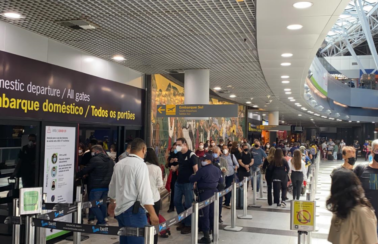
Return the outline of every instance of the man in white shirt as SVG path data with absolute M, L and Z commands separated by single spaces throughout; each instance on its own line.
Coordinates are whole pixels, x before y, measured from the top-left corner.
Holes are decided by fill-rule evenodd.
M 149 174 L 148 168 L 143 159 L 147 151 L 146 145 L 142 139 L 136 138 L 131 143 L 130 154 L 128 158 L 123 159 L 116 164 L 114 168 L 114 172 L 109 187 L 109 191 L 110 203 L 108 209 L 109 216 L 115 216 L 119 223 L 119 227 L 145 227 L 147 224 L 146 209 L 150 216 L 151 225 L 159 225 L 159 220 L 154 209 L 154 200 L 150 185 Z M 144 237 L 124 236 L 120 236 L 120 244 L 132 243 L 135 244 L 144 244 Z

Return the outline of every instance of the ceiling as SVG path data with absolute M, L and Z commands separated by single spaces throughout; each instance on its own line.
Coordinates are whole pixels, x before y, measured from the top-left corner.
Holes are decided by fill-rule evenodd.
M 259 58 L 266 81 L 273 93 L 275 98 L 283 105 L 274 105 L 269 107 L 270 110 L 278 109 L 285 118 L 280 117 L 286 121 L 296 121 L 306 125 L 315 123 L 318 126 L 340 125 L 341 124 L 348 125 L 349 123 L 333 121 L 314 116 L 304 111 L 294 104 L 299 103 L 305 108 L 311 111 L 316 112 L 307 103 L 303 96 L 304 92 L 304 86 L 310 65 L 325 37 L 347 5 L 350 0 L 321 0 L 313 1 L 313 6 L 307 9 L 297 9 L 292 6 L 297 0 L 283 0 L 281 1 L 271 0 L 258 1 L 257 8 L 257 39 Z M 288 30 L 286 27 L 293 24 L 299 24 L 304 27 L 299 30 Z M 284 53 L 292 53 L 293 57 L 287 58 L 280 57 Z M 288 95 L 284 92 L 285 87 L 291 89 L 292 94 Z M 280 65 L 284 62 L 290 62 L 292 66 L 284 67 Z M 280 79 L 284 75 L 289 75 L 290 79 Z M 282 80 L 289 80 L 290 84 L 282 84 Z M 295 102 L 289 101 L 288 97 L 293 97 Z M 282 111 L 284 105 L 290 107 Z M 314 122 L 309 119 L 313 118 Z
M 218 85 L 230 93 L 217 93 L 228 99 L 230 94 L 236 94 L 234 101 L 244 104 L 248 101 L 266 111 L 280 110 L 280 118 L 291 124 L 300 122 L 304 125 L 313 125 L 308 116 L 298 117 L 298 111 L 283 92 L 280 75 L 290 75 L 290 83 L 287 87 L 292 89 L 292 96 L 299 100 L 303 99 L 303 86 L 308 69 L 317 50 L 328 32 L 350 0 L 317 0 L 311 8 L 306 10 L 297 10 L 293 8 L 294 0 L 246 0 L 242 1 L 232 0 L 161 0 L 149 1 L 135 0 L 113 1 L 67 1 L 60 0 L 50 1 L 20 1 L 2 0 L 0 4 L 0 12 L 13 11 L 23 14 L 24 18 L 19 20 L 11 20 L 0 16 L 0 20 L 16 25 L 85 51 L 95 56 L 109 60 L 115 55 L 123 55 L 127 60 L 120 63 L 145 74 L 164 73 L 189 69 L 210 69 L 211 89 Z M 84 19 L 99 27 L 93 30 L 76 30 L 62 26 L 57 22 L 75 19 Z M 292 66 L 284 68 L 280 66 L 282 52 L 290 52 L 295 55 L 290 59 Z M 286 25 L 299 23 L 305 26 L 302 30 L 294 32 L 286 30 Z M 329 121 L 318 121 L 328 125 Z

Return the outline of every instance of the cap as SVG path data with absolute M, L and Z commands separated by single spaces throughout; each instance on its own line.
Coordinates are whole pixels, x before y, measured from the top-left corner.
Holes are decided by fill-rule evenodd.
M 203 157 L 201 157 L 202 162 L 203 161 L 206 160 L 211 160 L 212 161 L 213 160 L 213 156 L 212 153 L 205 153 Z

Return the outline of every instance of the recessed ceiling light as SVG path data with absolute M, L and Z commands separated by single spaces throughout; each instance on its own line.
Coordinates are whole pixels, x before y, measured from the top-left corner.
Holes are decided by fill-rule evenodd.
M 293 93 L 289 92 L 285 92 L 286 95 L 291 95 Z
M 303 107 L 301 109 L 305 111 L 307 111 L 307 108 Z
M 259 106 L 257 105 L 253 105 L 254 108 L 257 108 Z
M 323 118 L 327 118 L 327 116 L 320 116 Z
M 352 121 L 349 121 L 350 124 Z
M 116 55 L 115 57 L 114 55 L 112 59 L 118 61 L 123 61 L 126 59 L 124 57 L 120 55 Z
M 374 121 L 371 123 L 376 123 Z
M 303 26 L 298 24 L 295 24 L 287 26 L 287 29 L 292 30 L 298 30 L 303 28 Z
M 299 104 L 296 104 L 296 106 L 301 107 L 301 104 L 297 103 Z
M 285 63 L 281 63 L 281 66 L 290 66 L 292 64 L 288 62 L 283 62 Z
M 335 118 L 328 118 L 331 120 L 335 120 Z
M 314 115 L 316 116 L 320 116 L 320 114 L 315 113 Z
M 262 116 L 265 116 L 267 114 L 262 114 Z
M 309 111 L 308 112 L 308 113 L 313 114 L 315 112 Z
M 360 123 L 360 121 L 357 121 L 357 123 Z
M 233 98 L 237 97 L 236 96 L 235 94 L 232 94 L 228 97 Z
M 251 104 L 251 102 L 249 101 L 246 102 L 247 104 Z
M 310 120 L 313 120 L 311 121 L 315 120 L 311 118 Z
M 7 13 L 3 13 L 3 16 L 7 18 L 14 19 L 18 19 L 22 18 L 21 14 L 14 12 L 5 12 Z
M 294 55 L 291 53 L 283 53 L 281 56 L 286 58 L 291 57 Z
M 285 80 L 281 82 L 284 84 L 287 84 L 291 82 L 287 80 Z
M 298 116 L 302 116 L 302 114 L 298 114 Z
M 289 100 L 294 99 L 293 97 L 288 97 Z
M 218 90 L 217 91 L 221 90 L 221 87 L 217 86 L 218 87 L 214 87 L 214 90 Z
M 294 8 L 301 9 L 305 9 L 311 7 L 313 4 L 310 2 L 298 2 L 294 4 L 294 6 L 293 4 Z
M 292 102 L 293 102 L 297 101 L 294 99 L 289 100 Z
M 343 120 L 337 119 L 335 120 L 340 121 L 341 121 Z
M 285 123 L 285 121 L 282 121 L 280 122 Z
M 281 76 L 282 79 L 286 79 L 290 77 L 291 76 L 286 75 Z
M 284 91 L 291 91 L 291 89 L 289 88 L 285 88 Z

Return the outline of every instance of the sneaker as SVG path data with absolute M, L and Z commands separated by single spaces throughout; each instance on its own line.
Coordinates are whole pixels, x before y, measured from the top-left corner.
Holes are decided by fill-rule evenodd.
M 190 234 L 191 232 L 191 226 L 186 226 L 182 229 L 181 230 L 181 234 Z
M 277 207 L 281 207 L 281 204 L 277 204 Z
M 286 203 L 283 201 L 282 200 L 281 207 L 284 208 L 286 207 Z
M 223 205 L 224 208 L 231 209 L 231 206 L 229 205 Z

